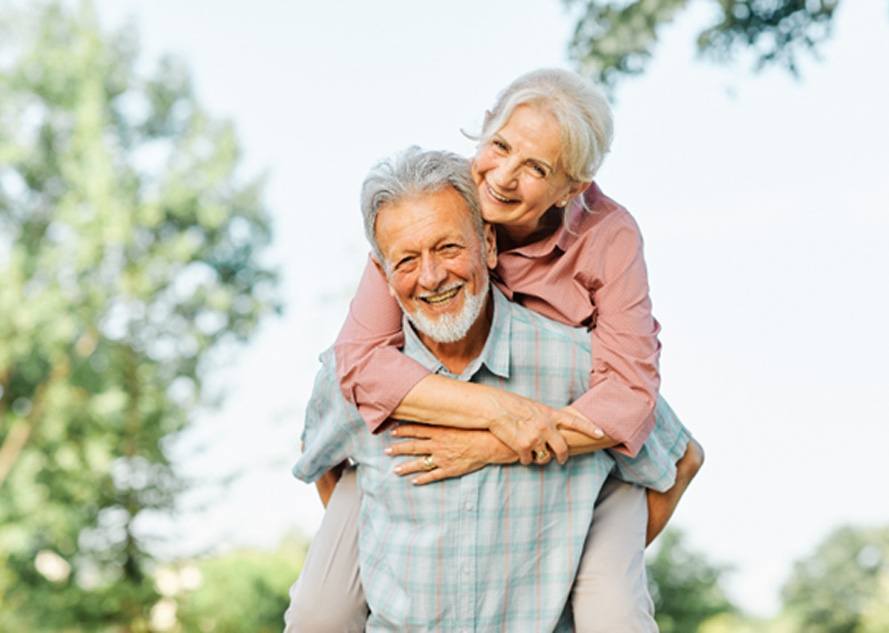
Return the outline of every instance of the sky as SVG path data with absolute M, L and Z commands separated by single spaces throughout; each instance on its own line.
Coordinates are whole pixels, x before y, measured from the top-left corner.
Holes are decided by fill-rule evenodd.
M 689 545 L 734 568 L 726 584 L 733 599 L 757 614 L 776 611 L 780 587 L 796 561 L 839 525 L 889 525 L 885 448 L 889 443 L 886 314 L 889 308 L 884 276 L 889 270 L 889 83 L 885 79 L 885 60 L 889 59 L 889 14 L 881 1 L 840 2 L 832 40 L 821 49 L 820 62 L 806 57 L 799 81 L 776 69 L 753 75 L 746 60 L 727 67 L 700 61 L 693 48 L 694 35 L 709 15 L 704 2 L 666 29 L 646 74 L 625 81 L 615 96 L 615 144 L 596 180 L 605 192 L 628 208 L 643 229 L 655 314 L 663 326 L 662 393 L 705 448 L 708 461 L 683 500 L 672 523 L 687 532 Z M 132 19 L 140 32 L 145 62 L 169 51 L 187 60 L 200 100 L 212 114 L 233 120 L 244 147 L 244 175 L 263 174 L 277 238 L 270 257 L 281 269 L 285 316 L 267 321 L 256 338 L 216 371 L 210 382 L 227 398 L 219 410 L 202 412 L 192 430 L 171 446 L 184 474 L 203 484 L 186 497 L 169 546 L 182 555 L 241 545 L 272 547 L 288 530 L 313 535 L 324 512 L 313 489 L 291 478 L 303 416 L 320 352 L 334 340 L 367 255 L 357 203 L 361 181 L 373 162 L 410 144 L 473 153 L 460 130 L 475 131 L 498 90 L 524 71 L 543 66 L 571 67 L 565 51 L 573 24 L 560 1 L 489 0 L 341 2 L 98 0 L 98 14 L 107 28 Z M 236 474 L 230 488 L 211 485 Z

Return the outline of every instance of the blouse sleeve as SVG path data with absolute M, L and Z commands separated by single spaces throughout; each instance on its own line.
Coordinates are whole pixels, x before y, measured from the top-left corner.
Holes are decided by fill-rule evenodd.
M 408 392 L 429 373 L 427 369 L 400 352 L 404 342 L 402 330 L 402 312 L 396 301 L 390 296 L 385 278 L 369 258 L 355 297 L 353 299 L 345 322 L 334 345 L 337 378 L 344 397 L 358 408 L 359 412 L 371 431 L 376 431 L 398 406 Z
M 637 454 L 654 426 L 655 419 L 653 413 L 660 382 L 658 367 L 660 345 L 657 336 L 661 328 L 652 315 L 646 267 L 644 262 L 641 236 L 635 223 L 627 214 L 622 221 L 616 216 L 616 227 L 603 240 L 592 243 L 584 263 L 588 271 L 594 271 L 589 285 L 596 311 L 596 321 L 592 330 L 592 366 L 589 390 L 572 405 L 621 444 L 611 449 L 631 456 Z

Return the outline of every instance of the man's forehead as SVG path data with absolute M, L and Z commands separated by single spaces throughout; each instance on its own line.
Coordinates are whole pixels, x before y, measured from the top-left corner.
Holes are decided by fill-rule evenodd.
M 441 235 L 470 233 L 475 234 L 472 213 L 463 197 L 451 186 L 445 188 L 416 194 L 403 198 L 395 203 L 387 204 L 380 208 L 375 224 L 376 237 L 380 246 L 393 240 L 399 243 L 418 242 L 433 238 L 437 234 Z

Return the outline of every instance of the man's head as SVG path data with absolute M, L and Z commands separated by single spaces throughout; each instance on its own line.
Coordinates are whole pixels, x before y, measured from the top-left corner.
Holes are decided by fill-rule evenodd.
M 450 152 L 434 151 L 425 152 L 414 147 L 376 165 L 365 180 L 362 190 L 362 209 L 367 237 L 372 247 L 375 259 L 385 274 L 392 294 L 416 328 L 437 343 L 453 343 L 463 339 L 478 319 L 488 295 L 488 269 L 496 266 L 496 250 L 493 231 L 482 222 L 468 160 Z

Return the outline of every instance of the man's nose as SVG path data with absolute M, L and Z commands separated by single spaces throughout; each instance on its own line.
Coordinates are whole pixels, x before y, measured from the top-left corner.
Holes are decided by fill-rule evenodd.
M 421 262 L 421 266 L 419 280 L 420 285 L 425 289 L 430 290 L 437 290 L 444 282 L 447 277 L 447 271 L 438 258 L 433 255 L 423 255 Z

